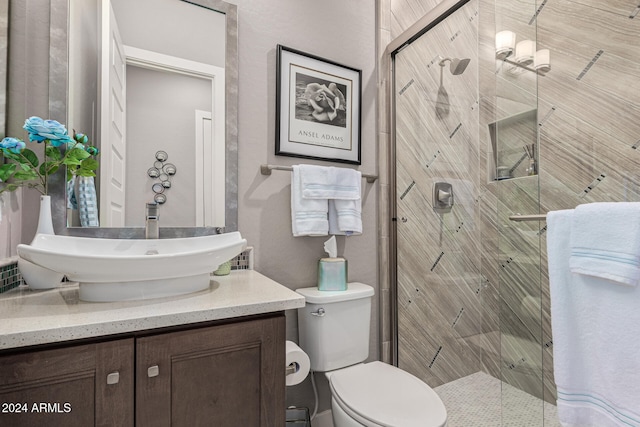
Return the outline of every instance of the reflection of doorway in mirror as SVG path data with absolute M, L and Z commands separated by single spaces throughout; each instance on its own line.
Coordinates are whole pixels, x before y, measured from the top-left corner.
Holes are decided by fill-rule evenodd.
M 196 109 L 195 114 L 195 148 L 195 188 L 196 222 L 195 226 L 199 227 L 206 226 L 213 226 L 224 223 L 225 207 L 225 153 L 224 144 L 220 144 L 213 140 L 213 144 L 209 143 L 213 134 L 213 126 L 212 113 Z
M 101 102 L 101 144 L 99 192 L 100 190 L 100 218 L 103 226 L 110 227 L 125 227 L 126 151 L 127 140 L 126 123 L 126 67 L 125 50 L 111 5 L 106 6 L 103 2 L 103 11 L 101 72 L 102 77 L 100 98 Z
M 171 199 L 163 205 L 160 213 L 162 226 L 168 227 L 185 226 L 200 226 L 196 221 L 196 200 L 206 204 L 207 211 L 217 212 L 212 205 L 222 205 L 222 215 L 210 214 L 202 220 L 206 226 L 224 226 L 224 190 L 220 198 L 220 191 L 214 192 L 213 180 L 221 182 L 224 189 L 224 70 L 212 66 L 131 47 L 125 46 L 128 89 L 127 98 L 127 159 L 126 170 L 127 182 L 125 206 L 125 226 L 140 226 L 144 219 L 144 201 L 154 196 L 148 193 L 149 187 L 139 172 L 150 154 L 158 150 L 164 150 L 185 160 L 174 162 L 181 172 L 173 183 L 176 190 Z M 212 160 L 204 167 L 212 177 L 204 176 L 208 198 L 204 199 L 203 192 L 196 193 L 195 161 L 195 148 L 194 112 L 197 108 L 210 113 L 210 131 L 203 134 L 201 141 L 207 152 L 197 157 L 199 161 L 215 157 L 223 159 L 214 166 Z

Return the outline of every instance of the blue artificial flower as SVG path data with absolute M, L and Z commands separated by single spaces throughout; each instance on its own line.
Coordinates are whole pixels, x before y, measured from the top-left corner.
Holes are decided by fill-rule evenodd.
M 87 146 L 89 147 L 85 147 L 85 152 L 86 150 L 89 154 L 94 156 L 99 154 L 99 150 L 97 147 L 93 146 Z
M 6 149 L 16 154 L 21 153 L 19 152 L 26 147 L 25 143 L 21 140 L 11 137 L 5 137 L 0 143 L 0 148 Z
M 52 146 L 57 147 L 73 141 L 69 136 L 65 127 L 65 126 L 54 120 L 44 120 L 39 117 L 33 116 L 26 120 L 23 127 L 29 134 L 29 140 L 32 141 L 41 142 L 45 140 L 49 140 Z
M 80 143 L 85 144 L 89 142 L 89 141 L 88 137 L 84 134 L 80 133 L 76 133 L 74 137 L 75 140 Z

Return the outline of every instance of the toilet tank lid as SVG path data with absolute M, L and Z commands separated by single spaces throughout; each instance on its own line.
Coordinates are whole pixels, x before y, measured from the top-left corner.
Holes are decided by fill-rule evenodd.
M 370 297 L 374 295 L 374 290 L 372 286 L 357 282 L 352 282 L 347 284 L 347 290 L 343 291 L 321 291 L 316 287 L 301 288 L 294 290 L 298 293 L 304 296 L 307 303 L 322 304 L 345 301 Z

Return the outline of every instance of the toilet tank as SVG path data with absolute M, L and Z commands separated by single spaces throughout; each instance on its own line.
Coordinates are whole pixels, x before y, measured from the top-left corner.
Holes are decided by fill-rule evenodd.
M 369 335 L 371 319 L 371 301 L 374 291 L 372 287 L 361 283 L 349 283 L 346 291 L 320 291 L 315 287 L 299 289 L 295 290 L 306 298 L 306 306 L 298 309 L 299 343 L 301 348 L 306 352 L 310 359 L 312 370 L 316 371 L 325 372 L 359 363 L 367 359 L 369 352 Z

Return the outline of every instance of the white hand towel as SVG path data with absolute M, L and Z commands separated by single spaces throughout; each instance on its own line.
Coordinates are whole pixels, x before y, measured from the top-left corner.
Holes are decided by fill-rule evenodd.
M 571 230 L 571 249 L 570 268 L 572 272 L 611 280 L 624 285 L 636 286 L 640 278 L 640 203 L 591 203 L 581 205 L 576 208 Z
M 640 342 L 637 338 L 640 334 L 640 287 L 611 286 L 608 280 L 580 274 L 572 274 L 570 270 L 571 243 L 574 239 L 572 227 L 575 220 L 575 210 L 566 210 L 547 213 L 547 245 L 551 302 L 554 363 L 554 375 L 558 393 L 558 417 L 563 426 L 586 427 L 640 426 L 640 357 Z
M 362 234 L 361 200 L 337 200 L 329 199 L 329 234 L 336 235 L 345 235 L 349 236 Z
M 310 165 L 300 165 L 301 172 L 302 192 L 303 198 L 308 199 L 325 199 L 348 200 L 359 200 L 361 196 L 360 188 L 361 186 L 361 172 L 347 168 L 325 167 Z
M 292 231 L 294 236 L 323 236 L 328 234 L 329 225 L 328 222 L 328 201 L 325 199 L 304 199 L 302 195 L 301 168 L 295 165 L 293 167 L 291 186 L 291 201 Z

